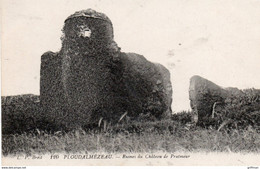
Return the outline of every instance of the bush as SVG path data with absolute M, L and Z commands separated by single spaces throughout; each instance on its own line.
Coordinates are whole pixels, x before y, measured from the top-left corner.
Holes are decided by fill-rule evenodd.
M 183 124 L 191 123 L 192 121 L 192 115 L 190 111 L 183 111 L 181 112 L 180 112 L 176 114 L 172 114 L 171 119 L 180 123 Z
M 204 119 L 205 120 L 207 125 L 210 125 L 215 127 L 219 129 L 219 130 L 224 127 L 230 130 L 231 129 L 244 129 L 250 126 L 251 126 L 259 130 L 260 126 L 260 90 L 252 89 L 247 89 L 242 91 L 242 94 L 232 94 L 224 100 L 224 103 L 222 103 L 216 104 L 215 108 L 212 113 L 212 116 L 208 120 Z

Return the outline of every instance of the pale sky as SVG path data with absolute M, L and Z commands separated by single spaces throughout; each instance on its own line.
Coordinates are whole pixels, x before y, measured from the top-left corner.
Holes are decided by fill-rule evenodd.
M 43 53 L 50 50 L 56 52 L 61 48 L 60 36 L 64 21 L 68 16 L 76 11 L 89 8 L 104 13 L 113 21 L 115 40 L 124 52 L 133 52 L 144 55 L 148 60 L 160 63 L 170 69 L 173 88 L 173 103 L 172 107 L 175 112 L 190 109 L 188 96 L 189 80 L 192 75 L 199 75 L 210 80 L 223 87 L 253 88 L 260 88 L 260 0 L 254 0 L 91 0 L 2 0 L 2 90 L 2 95 L 31 94 L 39 94 L 40 68 L 40 58 Z

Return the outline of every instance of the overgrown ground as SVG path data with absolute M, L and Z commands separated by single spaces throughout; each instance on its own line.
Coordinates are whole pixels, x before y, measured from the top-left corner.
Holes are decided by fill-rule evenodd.
M 190 124 L 190 114 L 183 112 L 173 116 L 169 119 L 160 121 L 130 121 L 110 126 L 104 132 L 104 129 L 100 127 L 89 130 L 87 129 L 79 129 L 67 132 L 63 131 L 57 131 L 49 132 L 37 129 L 36 129 L 18 134 L 8 134 L 2 135 L 2 153 L 4 156 L 8 155 L 27 154 L 29 155 L 36 154 L 56 153 L 97 152 L 119 153 L 126 152 L 140 153 L 145 152 L 174 152 L 178 151 L 193 152 L 238 152 L 247 153 L 251 152 L 258 153 L 260 152 L 260 132 L 259 128 L 248 126 L 242 129 L 224 127 L 220 130 L 211 126 L 204 128 Z

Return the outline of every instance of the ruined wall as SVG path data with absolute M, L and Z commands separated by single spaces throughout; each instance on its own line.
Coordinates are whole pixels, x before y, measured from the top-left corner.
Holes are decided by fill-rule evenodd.
M 193 76 L 190 80 L 189 97 L 193 115 L 193 121 L 199 125 L 203 126 L 212 125 L 220 126 L 224 121 L 232 123 L 237 125 L 244 126 L 260 124 L 256 119 L 260 119 L 259 113 L 260 107 L 260 90 L 254 89 L 239 90 L 239 89 L 231 87 L 223 88 L 217 85 L 210 81 L 199 76 Z
M 59 125 L 69 128 L 91 123 L 97 123 L 102 118 L 113 123 L 118 121 L 121 116 L 126 112 L 129 117 L 135 117 L 140 114 L 149 114 L 157 118 L 161 118 L 171 114 L 171 98 L 172 94 L 169 71 L 160 64 L 155 64 L 146 60 L 143 56 L 132 53 L 122 53 L 113 39 L 113 29 L 111 21 L 105 15 L 90 9 L 77 12 L 67 18 L 63 29 L 62 46 L 60 52 L 56 53 L 49 52 L 42 55 L 41 72 L 41 102 L 47 115 L 50 114 L 51 119 Z

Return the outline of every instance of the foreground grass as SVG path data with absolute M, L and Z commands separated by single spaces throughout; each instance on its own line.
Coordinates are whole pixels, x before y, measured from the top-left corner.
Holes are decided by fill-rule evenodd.
M 2 136 L 2 153 L 4 156 L 8 155 L 27 154 L 29 155 L 34 154 L 59 153 L 94 152 L 118 153 L 125 152 L 141 153 L 148 152 L 174 152 L 178 151 L 195 152 L 246 152 L 244 153 L 253 152 L 260 153 L 260 133 L 253 128 L 249 127 L 243 130 L 233 129 L 235 130 L 226 130 L 218 131 L 214 129 L 207 129 L 189 125 L 173 120 L 163 120 L 165 121 L 143 122 L 131 122 L 122 124 L 118 124 L 105 131 L 99 129 L 87 130 L 79 129 L 68 132 L 59 131 L 53 132 L 39 131 L 38 129 L 20 134 L 10 134 Z

